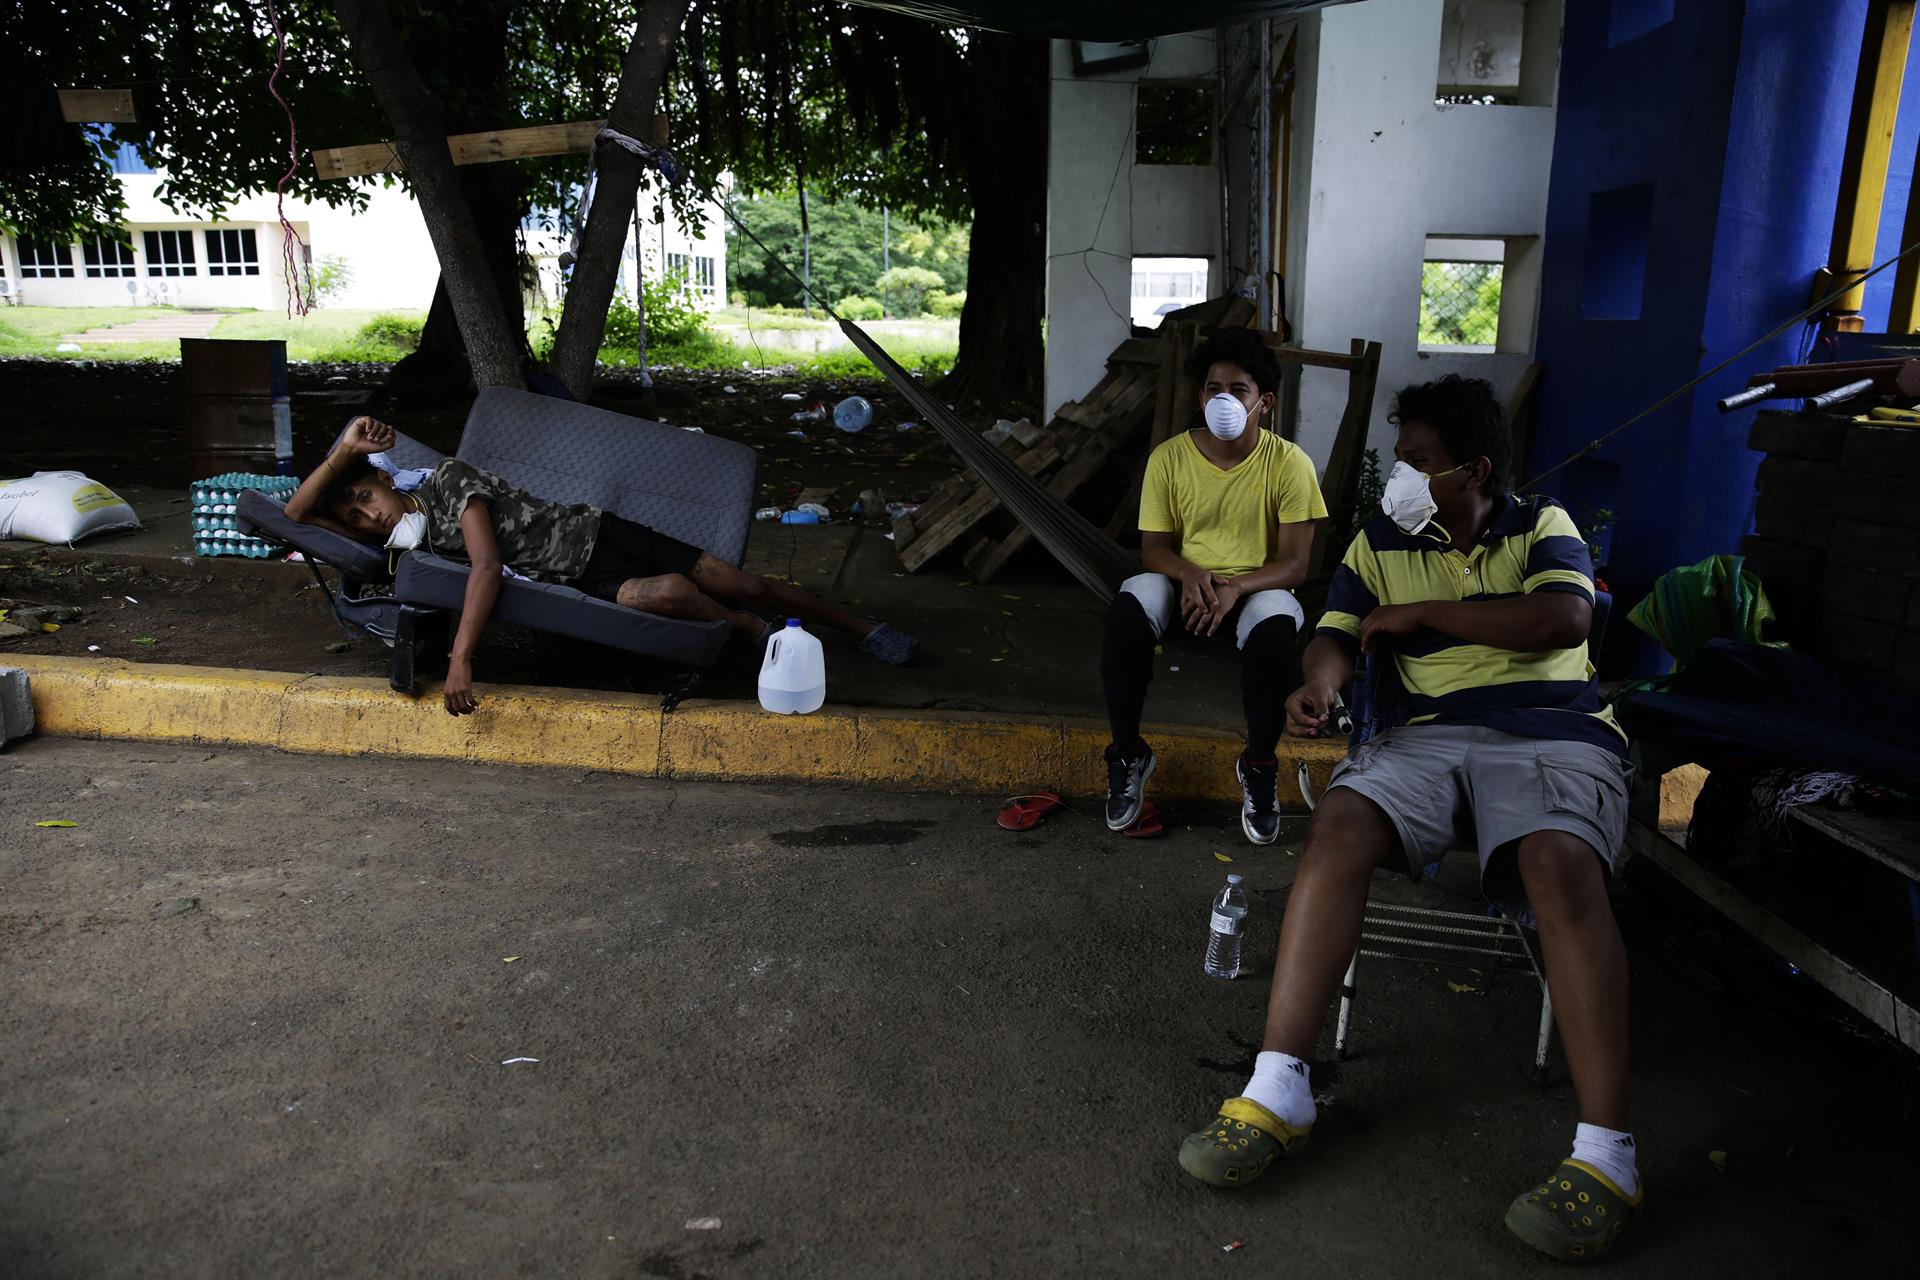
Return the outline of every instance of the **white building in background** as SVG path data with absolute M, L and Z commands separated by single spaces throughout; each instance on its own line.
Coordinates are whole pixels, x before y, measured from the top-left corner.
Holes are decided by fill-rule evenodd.
M 1127 47 L 1055 40 L 1049 134 L 1047 414 L 1093 387 L 1130 326 L 1155 326 L 1180 285 L 1205 277 L 1205 296 L 1252 290 L 1260 263 L 1267 263 L 1265 328 L 1277 327 L 1282 309 L 1301 346 L 1346 352 L 1350 338 L 1378 339 L 1384 348 L 1374 411 L 1374 444 L 1389 439 L 1385 416 L 1394 389 L 1452 372 L 1487 378 L 1510 398 L 1533 357 L 1541 249 L 1555 120 L 1562 0 L 1366 0 L 1245 27 L 1172 36 Z M 1306 369 L 1296 390 L 1298 442 L 1324 465 L 1345 402 L 1346 378 L 1334 370 Z M 1497 316 L 1422 331 L 1422 321 L 1459 302 L 1490 275 L 1499 278 Z M 1269 124 L 1265 163 L 1255 172 L 1259 36 L 1265 30 Z M 1223 69 L 1222 54 L 1253 53 Z
M 286 243 L 275 196 L 271 192 L 237 200 L 218 221 L 181 217 L 158 197 L 163 176 L 144 169 L 127 147 L 116 166 L 126 203 L 125 227 L 130 244 L 107 238 L 64 244 L 43 244 L 0 235 L 0 291 L 31 306 L 100 307 L 163 305 L 222 310 L 286 310 Z M 284 211 L 298 238 L 293 251 L 304 267 L 339 262 L 348 272 L 348 284 L 324 305 L 339 309 L 426 309 L 437 285 L 438 263 L 418 205 L 401 187 L 373 186 L 364 210 L 288 199 Z M 689 294 L 706 306 L 724 306 L 726 299 L 724 222 L 718 206 L 708 201 L 704 236 L 688 234 L 669 213 L 663 225 L 640 222 L 640 262 L 649 279 L 674 269 L 688 281 Z M 531 230 L 525 234 L 549 300 L 558 297 L 557 257 L 565 238 Z M 630 232 L 623 259 L 621 285 L 632 297 L 636 241 Z
M 725 215 L 716 197 L 700 200 L 696 211 L 698 230 L 683 224 L 669 204 L 662 202 L 650 187 L 643 185 L 638 197 L 638 213 L 625 241 L 620 270 L 620 288 L 630 300 L 637 297 L 636 269 L 650 282 L 671 278 L 678 280 L 687 299 L 709 311 L 728 305 Z M 543 304 L 554 307 L 563 292 L 563 274 L 559 260 L 570 244 L 570 234 L 540 229 L 525 231 L 526 248 L 536 270 Z

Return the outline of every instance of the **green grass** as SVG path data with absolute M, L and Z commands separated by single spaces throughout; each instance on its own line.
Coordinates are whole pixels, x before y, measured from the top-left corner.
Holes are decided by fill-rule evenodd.
M 291 320 L 283 312 L 251 312 L 232 314 L 216 327 L 213 337 L 233 339 L 284 339 L 288 345 L 288 360 L 307 362 L 393 362 L 408 354 L 412 348 L 387 338 L 362 335 L 362 329 L 378 318 L 400 317 L 417 325 L 425 320 L 424 310 L 377 311 L 321 309 Z
M 278 312 L 232 312 L 215 327 L 213 337 L 236 339 L 285 339 L 290 360 L 301 362 L 392 362 L 410 349 L 395 339 L 405 323 L 376 326 L 379 337 L 361 332 L 379 316 L 418 323 L 425 313 L 327 309 L 294 320 Z M 109 360 L 177 360 L 177 340 L 84 345 L 80 353 L 55 353 L 64 335 L 169 314 L 181 314 L 180 309 L 162 307 L 96 308 L 0 307 L 0 356 Z M 686 342 L 650 348 L 650 364 L 713 371 L 788 367 L 807 377 L 876 378 L 877 370 L 852 347 L 843 346 L 816 353 L 750 343 L 744 329 L 723 334 L 705 332 Z M 957 352 L 957 330 L 951 338 L 921 339 L 882 335 L 882 346 L 907 369 L 935 376 L 950 371 Z M 612 368 L 631 368 L 638 362 L 631 350 L 602 349 L 600 362 Z M 789 317 L 779 317 L 781 327 L 789 327 Z M 537 318 L 529 328 L 539 333 Z
M 253 311 L 230 313 L 215 326 L 212 337 L 234 339 L 286 339 L 289 360 L 305 362 L 390 362 L 406 355 L 409 348 L 388 339 L 363 337 L 360 331 L 377 316 L 399 316 L 414 322 L 424 319 L 423 311 L 319 310 L 292 320 L 282 313 Z M 181 309 L 166 307 L 99 307 L 77 308 L 19 307 L 0 309 L 0 355 L 54 359 L 139 360 L 170 360 L 179 358 L 178 340 L 85 344 L 79 353 L 55 351 L 65 335 L 159 316 L 185 314 Z
M 54 349 L 66 334 L 158 315 L 178 314 L 177 309 L 157 307 L 52 308 L 27 306 L 0 308 L 0 356 L 20 356 L 71 359 L 87 357 L 93 352 L 56 354 Z M 143 349 L 129 358 L 152 358 L 147 349 L 155 351 L 177 344 L 167 343 L 133 344 Z
M 716 371 L 788 368 L 801 375 L 826 378 L 878 378 L 880 373 L 865 357 L 849 345 L 820 352 L 798 351 L 767 345 L 756 346 L 707 333 L 688 343 L 649 348 L 649 365 Z M 957 340 L 931 340 L 887 338 L 879 344 L 906 369 L 937 377 L 950 371 L 957 354 Z M 631 351 L 601 350 L 600 362 L 612 367 L 631 367 L 638 363 Z

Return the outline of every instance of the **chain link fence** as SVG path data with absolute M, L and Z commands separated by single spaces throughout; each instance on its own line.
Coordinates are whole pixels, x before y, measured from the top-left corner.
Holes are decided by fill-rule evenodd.
M 1440 261 L 1426 261 L 1423 266 L 1419 342 L 1420 346 L 1494 346 L 1497 338 L 1503 266 L 1499 263 Z

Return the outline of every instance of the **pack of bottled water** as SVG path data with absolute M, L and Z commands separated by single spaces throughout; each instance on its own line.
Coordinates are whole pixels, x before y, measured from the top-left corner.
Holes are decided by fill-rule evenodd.
M 191 483 L 190 492 L 194 551 L 199 556 L 237 556 L 249 558 L 267 558 L 280 554 L 281 548 L 266 540 L 240 531 L 236 506 L 240 494 L 249 489 L 262 491 L 283 502 L 296 490 L 299 481 L 295 477 L 239 473 L 226 473 Z

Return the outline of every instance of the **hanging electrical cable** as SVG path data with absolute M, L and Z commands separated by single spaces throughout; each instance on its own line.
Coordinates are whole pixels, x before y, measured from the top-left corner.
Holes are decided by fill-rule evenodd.
M 288 295 L 288 317 L 308 315 L 313 305 L 313 278 L 306 261 L 307 248 L 287 216 L 284 205 L 287 184 L 297 175 L 299 160 L 297 124 L 292 109 L 278 88 L 278 81 L 284 65 L 287 40 L 274 0 L 266 0 L 266 7 L 275 36 L 276 54 L 273 69 L 268 78 L 268 88 L 271 95 L 281 107 L 287 118 L 289 166 L 276 183 L 276 210 L 282 233 L 283 275 Z

